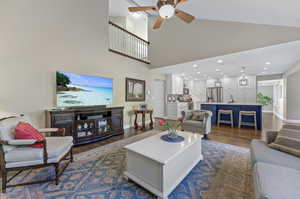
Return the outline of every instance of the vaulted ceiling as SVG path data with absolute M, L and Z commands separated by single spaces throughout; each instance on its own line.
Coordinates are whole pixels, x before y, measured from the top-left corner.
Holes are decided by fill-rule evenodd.
M 188 78 L 202 79 L 213 78 L 221 78 L 224 76 L 239 76 L 244 73 L 248 75 L 263 75 L 280 74 L 285 72 L 299 60 L 300 50 L 300 41 L 294 41 L 296 42 L 291 42 L 252 50 L 216 57 L 189 62 L 156 69 L 152 70 L 154 71 L 168 74 L 169 73 L 183 75 Z
M 164 26 L 157 31 L 149 30 L 149 39 L 151 43 L 149 52 L 152 68 L 162 67 L 204 59 L 240 52 L 280 44 L 300 40 L 300 28 L 281 26 L 250 24 L 245 23 L 205 20 L 195 20 L 192 24 L 187 24 L 176 18 L 172 18 L 162 25 Z M 150 19 L 150 25 L 152 23 Z
M 189 0 L 188 2 L 180 4 L 178 7 L 183 10 L 187 11 L 195 16 L 199 19 L 219 20 L 224 21 L 233 21 L 245 23 L 266 24 L 271 25 L 292 26 L 296 27 L 300 27 L 300 14 L 299 10 L 300 6 L 300 0 Z M 155 5 L 158 0 L 127 0 L 133 2 L 134 2 L 142 6 Z M 152 14 L 156 14 L 153 11 Z
M 156 31 L 150 29 L 153 25 L 157 12 L 155 11 L 147 12 L 151 16 L 149 21 L 149 39 L 151 43 L 149 52 L 151 63 L 151 68 L 156 68 L 200 61 L 237 53 L 286 43 L 300 40 L 300 0 L 215 0 L 190 0 L 179 5 L 178 8 L 196 16 L 196 20 L 189 25 L 174 17 L 168 20 L 163 24 L 162 28 Z M 156 5 L 157 0 L 122 0 L 130 2 L 133 5 L 147 6 Z M 265 57 L 272 56 L 273 51 L 266 51 Z M 291 61 L 294 61 L 298 55 L 295 55 Z M 276 71 L 281 73 L 281 70 Z

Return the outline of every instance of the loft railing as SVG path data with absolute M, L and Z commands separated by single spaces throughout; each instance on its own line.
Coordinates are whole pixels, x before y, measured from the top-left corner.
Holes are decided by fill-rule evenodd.
M 143 62 L 147 64 L 151 64 L 148 58 L 148 49 L 150 42 L 147 41 L 138 36 L 119 26 L 110 21 L 109 24 L 109 49 L 110 51 L 139 61 Z

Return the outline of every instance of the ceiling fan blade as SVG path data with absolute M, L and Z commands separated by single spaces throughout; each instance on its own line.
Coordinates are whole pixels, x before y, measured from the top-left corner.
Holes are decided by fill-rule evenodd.
M 176 5 L 180 3 L 184 3 L 188 1 L 189 0 L 175 0 L 175 5 Z
M 195 17 L 187 13 L 177 9 L 175 11 L 175 15 L 184 21 L 188 23 L 191 23 L 195 18 Z
M 155 22 L 154 26 L 153 27 L 154 31 L 156 29 L 159 29 L 164 21 L 165 19 L 161 17 L 158 17 Z
M 156 6 L 144 6 L 142 7 L 130 7 L 127 9 L 131 12 L 145 11 L 150 10 L 156 10 L 159 8 Z

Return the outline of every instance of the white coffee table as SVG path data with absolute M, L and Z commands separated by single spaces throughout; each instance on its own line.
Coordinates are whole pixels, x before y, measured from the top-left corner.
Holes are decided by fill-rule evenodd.
M 127 171 L 124 173 L 126 177 L 148 190 L 160 198 L 167 199 L 169 195 L 176 187 L 187 175 L 199 161 L 203 159 L 203 156 L 201 150 L 201 140 L 203 136 L 201 135 L 188 132 L 180 132 L 178 133 L 186 139 L 182 142 L 178 143 L 172 143 L 166 142 L 160 139 L 160 137 L 168 132 L 164 132 L 159 134 L 158 134 L 142 140 L 125 146 L 127 150 Z

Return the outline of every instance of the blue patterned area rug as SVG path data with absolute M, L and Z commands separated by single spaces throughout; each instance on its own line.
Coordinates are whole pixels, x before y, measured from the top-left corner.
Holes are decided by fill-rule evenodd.
M 97 150 L 94 149 L 90 152 L 94 153 L 88 158 L 81 157 L 87 154 L 77 154 L 76 161 L 69 166 L 60 179 L 60 184 L 57 186 L 51 183 L 42 184 L 13 188 L 9 188 L 7 194 L 2 194 L 0 199 L 154 199 L 156 197 L 144 189 L 131 182 L 126 181 L 123 176 L 126 165 L 125 166 L 126 155 L 125 151 L 121 149 L 104 155 L 97 156 Z M 210 198 L 205 196 L 212 188 L 213 180 L 221 169 L 225 167 L 224 162 L 226 154 L 240 153 L 248 156 L 249 149 L 234 146 L 211 141 L 203 140 L 203 150 L 204 160 L 198 163 L 184 180 L 176 188 L 169 197 L 169 199 L 195 199 Z M 54 168 L 49 168 L 30 172 L 18 180 L 35 179 L 33 180 L 43 179 L 50 176 L 54 176 Z M 218 193 L 213 193 L 212 198 L 217 198 Z

